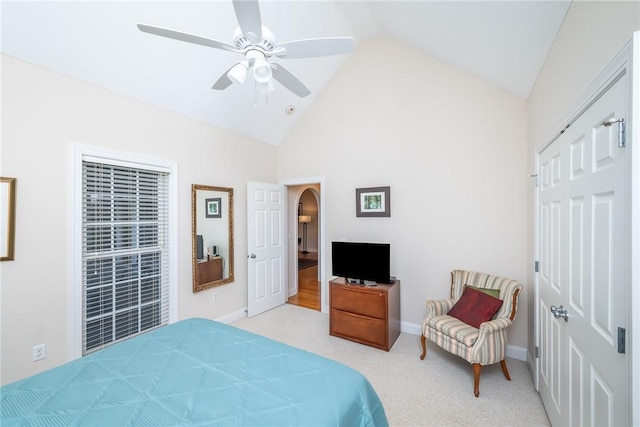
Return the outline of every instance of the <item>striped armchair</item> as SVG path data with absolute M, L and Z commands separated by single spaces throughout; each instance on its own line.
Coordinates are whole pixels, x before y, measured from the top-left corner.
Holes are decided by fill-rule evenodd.
M 484 273 L 459 270 L 452 271 L 451 294 L 451 299 L 443 300 L 426 300 L 427 315 L 423 323 L 421 341 L 423 350 L 420 359 L 424 360 L 426 353 L 426 338 L 444 349 L 463 358 L 472 364 L 474 373 L 474 396 L 479 397 L 479 380 L 482 366 L 493 364 L 500 362 L 504 374 L 507 380 L 511 381 L 505 360 L 507 337 L 507 330 L 516 316 L 518 296 L 522 288 L 521 284 L 515 280 L 495 276 Z M 503 302 L 493 319 L 481 324 L 479 329 L 469 325 L 447 314 L 454 305 L 460 298 L 466 285 L 478 288 L 499 289 L 499 297 Z

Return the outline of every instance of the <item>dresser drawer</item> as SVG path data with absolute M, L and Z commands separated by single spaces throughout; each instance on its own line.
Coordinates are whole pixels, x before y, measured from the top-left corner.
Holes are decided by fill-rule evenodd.
M 387 333 L 385 320 L 363 316 L 339 310 L 331 309 L 331 329 L 330 334 L 387 349 Z
M 350 286 L 356 285 L 349 285 L 345 286 L 331 286 L 330 304 L 331 308 L 378 319 L 386 319 L 387 315 L 387 294 L 384 290 L 376 291 L 375 288 L 370 289 L 360 288 L 350 289 Z

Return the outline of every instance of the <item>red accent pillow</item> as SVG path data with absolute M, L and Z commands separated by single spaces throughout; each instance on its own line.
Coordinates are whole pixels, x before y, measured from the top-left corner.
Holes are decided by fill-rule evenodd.
M 448 313 L 448 315 L 457 318 L 467 324 L 479 329 L 481 323 L 492 319 L 492 318 L 504 302 L 501 300 L 469 287 L 466 287 L 460 299 L 455 304 Z

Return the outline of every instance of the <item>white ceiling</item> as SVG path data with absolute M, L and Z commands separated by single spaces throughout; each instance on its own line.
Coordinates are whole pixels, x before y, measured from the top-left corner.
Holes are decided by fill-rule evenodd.
M 298 98 L 277 83 L 275 91 L 256 95 L 253 83 L 249 78 L 244 86 L 232 85 L 223 92 L 210 89 L 221 74 L 242 57 L 236 54 L 139 32 L 135 24 L 142 23 L 191 33 L 233 44 L 233 33 L 237 24 L 231 0 L 199 1 L 2 1 L 1 12 L 2 53 L 172 111 L 272 144 L 278 145 L 336 72 L 348 55 L 306 59 L 277 59 L 312 91 L 307 98 Z M 570 4 L 570 0 L 436 1 L 384 1 L 362 0 L 281 1 L 261 0 L 262 23 L 275 34 L 276 42 L 330 36 L 351 36 L 358 43 L 377 34 L 393 38 L 484 79 L 522 98 L 527 98 Z M 293 115 L 284 114 L 288 104 L 297 107 Z

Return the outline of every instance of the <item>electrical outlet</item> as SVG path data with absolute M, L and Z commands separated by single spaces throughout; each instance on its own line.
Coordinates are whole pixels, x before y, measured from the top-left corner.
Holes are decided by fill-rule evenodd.
M 216 295 L 214 292 L 212 295 L 211 301 L 214 302 L 216 301 Z
M 46 358 L 46 344 L 43 343 L 32 347 L 32 359 L 33 361 L 37 361 Z

